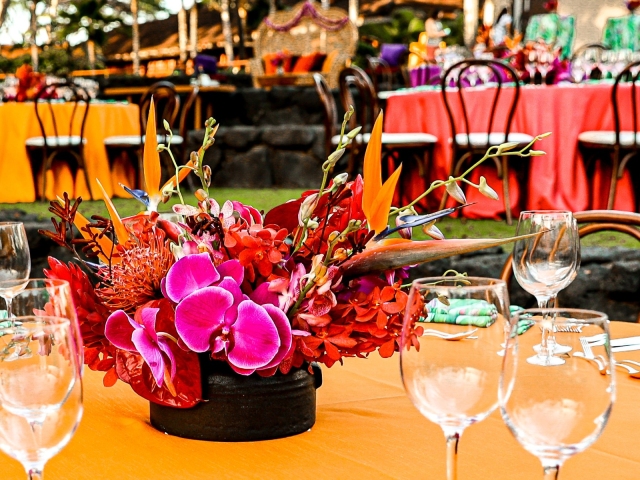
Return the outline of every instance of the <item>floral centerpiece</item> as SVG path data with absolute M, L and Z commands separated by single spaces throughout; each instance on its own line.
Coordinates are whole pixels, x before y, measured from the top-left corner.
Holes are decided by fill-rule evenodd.
M 338 148 L 322 166 L 324 175 L 320 187 L 265 213 L 236 201 L 218 203 L 210 193 L 211 169 L 203 162 L 205 151 L 213 144 L 217 127 L 212 119 L 207 121 L 203 144 L 185 166 L 175 163 L 175 175 L 161 187 L 160 151 L 170 152 L 171 130 L 168 145 L 156 145 L 153 103 L 149 116 L 143 162 L 146 191 L 126 189 L 146 206 L 146 212 L 122 219 L 105 193 L 110 219 L 94 216 L 91 222 L 79 213 L 80 198 L 73 202 L 67 196 L 52 204 L 54 231 L 42 233 L 76 253 L 86 272 L 74 263 L 66 265 L 52 258 L 46 276 L 70 281 L 81 332 L 84 340 L 84 360 L 90 369 L 104 372 L 104 386 L 112 386 L 120 379 L 151 403 L 177 410 L 193 407 L 208 399 L 201 373 L 209 362 L 224 366 L 235 378 L 280 378 L 297 371 L 308 372 L 313 361 L 330 367 L 348 357 L 364 358 L 375 352 L 387 358 L 399 349 L 402 319 L 408 299 L 404 282 L 410 265 L 510 242 L 514 239 L 486 240 L 444 240 L 435 221 L 456 211 L 460 206 L 428 214 L 418 214 L 413 206 L 436 188 L 444 188 L 464 206 L 465 200 L 459 181 L 474 187 L 493 199 L 498 197 L 482 177 L 479 186 L 466 179 L 471 169 L 459 177 L 435 182 L 410 204 L 396 209 L 391 205 L 401 166 L 383 183 L 381 175 L 382 115 L 376 120 L 364 159 L 364 176 L 349 180 L 344 173 L 329 179 L 332 169 L 360 128 L 344 133 L 352 111 L 347 112 Z M 179 183 L 192 172 L 201 182 L 196 205 L 185 205 Z M 529 147 L 515 151 L 516 143 L 492 147 L 480 162 L 497 155 L 542 155 Z M 181 201 L 173 207 L 174 220 L 157 213 L 158 204 L 175 194 Z M 417 227 L 436 240 L 411 241 L 411 229 Z M 418 349 L 421 329 L 411 332 Z M 81 239 L 71 234 L 74 227 L 83 235 Z M 395 226 L 389 226 L 390 214 L 395 218 Z M 96 261 L 82 259 L 81 251 Z M 401 237 L 388 237 L 397 231 Z

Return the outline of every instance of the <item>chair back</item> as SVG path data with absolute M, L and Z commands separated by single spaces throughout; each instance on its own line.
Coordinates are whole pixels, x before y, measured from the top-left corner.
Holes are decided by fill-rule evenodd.
M 574 213 L 574 217 L 579 224 L 585 224 L 578 229 L 580 239 L 594 233 L 606 231 L 614 231 L 628 234 L 640 242 L 640 214 L 630 212 L 606 210 L 593 210 Z M 513 274 L 512 261 L 513 255 L 510 255 L 503 266 L 500 276 L 500 278 L 509 284 Z
M 58 148 L 62 146 L 73 147 L 81 150 L 83 146 L 84 131 L 88 115 L 91 98 L 85 89 L 75 84 L 71 79 L 44 86 L 37 94 L 34 101 L 36 118 L 43 138 L 45 149 Z M 62 104 L 61 100 L 72 107 L 69 117 L 65 111 L 53 107 L 57 104 Z M 80 142 L 73 142 L 72 137 L 78 137 Z
M 621 131 L 630 129 L 622 124 L 628 125 L 628 113 L 621 111 L 620 105 L 629 105 L 628 97 L 621 90 L 628 88 L 630 89 L 631 129 L 633 137 L 630 145 L 625 143 L 625 150 L 630 149 L 631 156 L 638 153 L 640 146 L 638 112 L 638 81 L 640 77 L 640 61 L 636 61 L 627 65 L 617 76 L 612 91 L 612 101 L 614 116 L 614 123 L 616 148 L 621 148 Z
M 320 98 L 324 111 L 325 143 L 325 151 L 327 156 L 329 155 L 332 149 L 332 138 L 336 132 L 336 126 L 338 122 L 338 117 L 337 106 L 335 100 L 327 82 L 322 74 L 318 73 L 314 73 L 313 76 L 316 90 Z
M 164 120 L 168 122 L 172 129 L 178 116 L 180 108 L 180 99 L 175 87 L 171 82 L 165 81 L 159 81 L 150 86 L 148 90 L 143 95 L 140 101 L 140 123 L 141 145 L 145 143 L 141 140 L 145 136 L 151 99 L 153 99 L 155 105 L 156 119 L 156 130 L 158 135 L 165 135 Z
M 457 133 L 487 133 L 486 144 L 473 143 L 468 139 L 466 146 L 471 154 L 475 150 L 487 150 L 490 145 L 489 133 L 503 133 L 506 142 L 511 131 L 512 123 L 520 96 L 520 86 L 517 74 L 511 66 L 499 60 L 487 59 L 465 59 L 451 66 L 444 74 L 440 83 L 442 96 L 450 123 L 454 149 L 460 148 L 456 141 Z M 481 68 L 489 69 L 494 87 L 488 90 L 492 96 L 490 109 L 486 111 L 486 129 L 476 132 L 472 132 L 468 104 L 469 100 L 465 92 L 471 85 L 469 81 L 469 74 L 474 72 Z M 513 92 L 513 96 L 503 95 L 503 88 L 507 83 L 514 86 L 508 90 Z M 462 112 L 461 117 L 454 112 L 453 106 L 456 102 Z M 458 119 L 462 120 L 463 132 L 457 124 Z M 506 112 L 504 118 L 497 117 L 498 112 Z M 452 85 L 456 88 L 455 92 L 449 89 Z
M 393 72 L 388 62 L 380 57 L 367 57 L 375 92 L 377 93 L 381 91 L 389 91 L 393 89 Z
M 194 85 L 183 106 L 180 115 L 178 133 L 183 138 L 183 142 L 181 146 L 181 156 L 183 163 L 187 163 L 189 154 L 188 149 L 188 135 L 189 131 L 188 118 L 192 110 L 199 95 L 199 86 Z M 194 125 L 194 129 L 198 129 L 204 127 L 201 125 Z
M 380 110 L 374 85 L 371 79 L 360 67 L 352 66 L 342 70 L 339 77 L 340 96 L 341 102 L 346 112 L 350 106 L 354 106 L 355 111 L 349 126 L 352 129 L 358 126 L 362 127 L 361 133 L 370 133 Z M 361 103 L 357 107 L 353 94 L 353 90 L 357 91 Z

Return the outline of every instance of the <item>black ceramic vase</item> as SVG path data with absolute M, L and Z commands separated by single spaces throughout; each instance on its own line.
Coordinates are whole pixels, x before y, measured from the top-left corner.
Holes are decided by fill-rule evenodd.
M 314 425 L 316 417 L 316 390 L 322 384 L 322 374 L 319 366 L 312 364 L 312 375 L 307 368 L 293 369 L 286 375 L 279 372 L 271 377 L 261 377 L 256 374 L 245 376 L 238 375 L 224 362 L 210 360 L 206 354 L 200 356 L 204 401 L 190 409 L 179 409 L 150 403 L 150 423 L 157 429 L 168 434 L 191 439 L 228 442 L 255 441 L 286 437 L 304 432 Z

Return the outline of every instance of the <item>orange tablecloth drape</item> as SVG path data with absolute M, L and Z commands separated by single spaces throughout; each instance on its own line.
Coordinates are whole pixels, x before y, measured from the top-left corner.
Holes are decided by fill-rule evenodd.
M 286 479 L 348 480 L 395 479 L 445 479 L 445 440 L 440 428 L 423 418 L 406 397 L 401 384 L 397 356 L 386 360 L 374 355 L 368 360 L 347 359 L 344 366 L 337 365 L 330 369 L 323 368 L 324 384 L 318 391 L 317 424 L 309 431 L 291 438 L 251 443 L 217 443 L 180 439 L 157 432 L 148 423 L 149 404 L 121 383 L 110 389 L 102 387 L 101 375 L 87 370 L 85 378 L 85 416 L 75 436 L 62 452 L 51 460 L 45 471 L 49 479 L 127 480 Z M 637 480 L 640 476 L 640 382 L 619 373 L 617 396 L 610 421 L 602 436 L 591 448 L 569 460 L 560 472 L 561 480 Z M 543 478 L 540 462 L 515 441 L 497 412 L 484 421 L 467 429 L 459 442 L 459 480 L 514 480 Z M 23 473 L 18 463 L 2 456 L 2 478 L 22 479 Z M 613 338 L 640 334 L 640 325 L 613 322 L 612 333 Z M 640 352 L 626 352 L 623 358 L 640 360 Z
M 535 135 L 550 132 L 554 134 L 538 143 L 535 149 L 547 151 L 547 156 L 532 158 L 529 176 L 529 194 L 526 204 L 528 209 L 566 209 L 577 211 L 588 209 L 588 188 L 594 188 L 594 208 L 605 208 L 608 192 L 609 172 L 599 172 L 594 179 L 587 180 L 583 163 L 577 148 L 577 135 L 586 130 L 613 130 L 613 113 L 610 84 L 568 85 L 523 87 L 511 131 Z M 435 135 L 440 139 L 435 148 L 430 180 L 447 179 L 451 168 L 450 127 L 440 90 L 415 92 L 402 92 L 389 96 L 385 116 L 385 131 L 390 133 L 423 132 Z M 487 121 L 494 95 L 491 89 L 479 88 L 465 93 L 472 132 L 481 132 L 487 129 Z M 473 218 L 495 218 L 504 212 L 503 201 L 493 201 L 482 196 L 475 189 L 469 189 L 468 201 L 478 204 L 465 208 L 464 215 Z M 635 211 L 634 196 L 629 177 L 627 173 L 619 183 L 615 209 Z M 404 197 L 413 199 L 425 190 L 425 180 L 416 174 L 403 173 Z M 632 130 L 631 99 L 631 88 L 622 86 L 619 97 L 622 116 L 625 120 L 621 128 Z M 494 167 L 479 168 L 472 178 L 477 180 L 482 173 L 492 187 L 502 196 L 502 184 L 496 177 Z M 458 132 L 464 132 L 464 118 L 455 92 L 450 92 Z M 518 187 L 513 178 L 510 183 L 511 203 L 517 216 Z M 514 89 L 504 89 L 499 105 L 505 107 L 510 105 Z M 503 130 L 506 107 L 498 111 L 495 125 Z
M 27 138 L 41 135 L 33 103 L 9 103 L 0 104 L 0 203 L 33 202 L 36 198 L 31 168 L 25 145 Z M 85 160 L 89 175 L 94 198 L 101 198 L 96 178 L 100 180 L 108 194 L 112 195 L 117 182 L 113 182 L 103 141 L 107 136 L 139 134 L 138 105 L 107 103 L 91 103 L 84 134 L 87 141 L 85 148 Z M 65 190 L 71 195 L 82 195 L 85 200 L 89 198 L 81 171 L 75 180 L 68 168 L 58 166 L 48 180 L 48 196 L 61 195 Z M 69 131 L 69 123 L 73 108 L 72 104 L 57 103 L 53 105 L 60 135 L 67 135 Z M 49 135 L 54 135 L 50 116 L 45 115 L 45 127 Z M 81 116 L 77 112 L 74 121 L 79 125 Z M 72 132 L 78 135 L 79 129 Z M 74 192 L 74 183 L 77 188 Z

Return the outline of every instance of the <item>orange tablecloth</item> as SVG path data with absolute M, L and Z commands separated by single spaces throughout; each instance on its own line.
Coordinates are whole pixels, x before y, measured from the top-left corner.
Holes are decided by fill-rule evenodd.
M 606 208 L 609 173 L 598 174 L 588 182 L 582 161 L 577 148 L 577 137 L 584 130 L 613 130 L 613 114 L 610 84 L 568 85 L 523 87 L 511 130 L 536 136 L 549 131 L 554 134 L 538 143 L 535 149 L 547 151 L 547 156 L 532 158 L 529 176 L 529 197 L 526 202 L 528 209 L 565 209 L 580 211 L 588 208 L 588 189 L 593 179 L 595 187 L 593 208 Z M 385 131 L 390 133 L 423 132 L 436 135 L 439 141 L 435 148 L 430 180 L 448 178 L 451 164 L 451 129 L 440 91 L 433 90 L 392 95 L 387 100 Z M 488 117 L 494 96 L 492 89 L 480 88 L 466 92 L 472 133 L 486 130 Z M 504 212 L 502 201 L 491 201 L 470 188 L 469 201 L 479 203 L 464 210 L 464 215 L 473 218 L 494 218 Z M 628 173 L 619 183 L 615 209 L 635 211 L 633 192 Z M 404 196 L 413 199 L 424 190 L 425 181 L 415 172 L 403 173 Z M 631 89 L 622 87 L 620 95 L 621 114 L 628 122 L 621 127 L 631 130 Z M 485 167 L 475 174 L 476 184 L 480 174 L 484 175 L 495 190 L 502 196 L 502 182 L 496 178 L 495 168 Z M 457 99 L 457 92 L 449 92 L 457 121 L 458 132 L 464 132 L 464 118 Z M 511 201 L 517 219 L 518 187 L 513 178 L 510 184 Z M 510 105 L 514 89 L 504 89 L 499 105 Z M 495 125 L 504 129 L 505 108 L 498 112 Z
M 36 198 L 31 169 L 25 146 L 26 138 L 42 135 L 37 120 L 33 103 L 16 103 L 10 102 L 0 104 L 0 203 L 33 202 Z M 86 144 L 85 149 L 85 159 L 90 178 L 94 198 L 101 198 L 95 178 L 99 178 L 109 195 L 113 194 L 113 188 L 111 174 L 103 141 L 107 136 L 139 134 L 138 106 L 126 104 L 91 103 L 85 129 Z M 82 195 L 85 200 L 89 198 L 81 172 L 75 182 L 78 189 L 74 193 L 74 180 L 69 169 L 56 168 L 53 185 L 47 187 L 48 193 L 59 195 L 66 191 L 71 195 Z M 68 135 L 68 126 L 73 108 L 71 104 L 59 103 L 53 105 L 60 134 Z M 75 114 L 78 122 L 81 115 Z
M 67 447 L 44 470 L 48 479 L 128 480 L 283 479 L 349 480 L 364 479 L 445 479 L 445 443 L 442 431 L 420 415 L 407 398 L 401 385 L 397 356 L 391 359 L 382 359 L 376 355 L 367 360 L 349 358 L 343 366 L 337 365 L 330 369 L 323 368 L 324 384 L 318 391 L 318 412 L 316 425 L 307 433 L 284 439 L 251 443 L 214 443 L 181 439 L 156 432 L 148 423 L 148 404 L 122 383 L 108 390 L 101 385 L 101 375 L 88 371 L 85 380 L 85 416 L 75 436 Z M 609 424 L 602 436 L 593 447 L 569 460 L 560 473 L 561 480 L 638 480 L 640 472 L 640 382 L 619 374 L 617 398 Z M 543 478 L 539 461 L 523 449 L 510 434 L 498 413 L 493 413 L 488 419 L 467 429 L 462 437 L 459 452 L 459 479 L 513 480 Z M 2 478 L 22 479 L 23 473 L 18 463 L 2 456 Z M 612 326 L 613 337 L 640 335 L 640 325 L 616 323 Z M 640 352 L 626 352 L 623 358 L 640 360 Z

